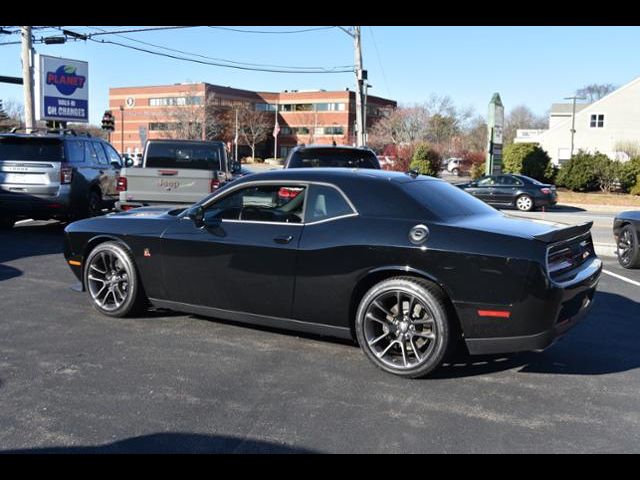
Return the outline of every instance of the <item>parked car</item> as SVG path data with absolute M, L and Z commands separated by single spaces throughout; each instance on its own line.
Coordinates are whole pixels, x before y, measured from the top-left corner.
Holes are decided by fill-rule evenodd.
M 447 162 L 446 167 L 447 171 L 457 176 L 459 176 L 468 173 L 471 167 L 471 162 L 467 160 L 460 158 L 450 158 Z
M 614 219 L 613 230 L 616 246 L 617 257 L 621 266 L 628 269 L 640 267 L 640 211 L 626 211 L 618 214 Z
M 557 191 L 554 185 L 543 183 L 527 176 L 516 174 L 483 176 L 478 180 L 462 184 L 457 184 L 457 186 L 481 200 L 492 205 L 515 207 L 522 211 L 530 211 L 538 208 L 552 206 L 557 203 Z
M 357 340 L 367 357 L 380 368 L 402 376 L 417 377 L 430 373 L 462 340 L 471 354 L 501 353 L 546 348 L 590 310 L 603 263 L 595 256 L 590 231 L 593 222 L 570 226 L 506 216 L 445 181 L 429 177 L 378 170 L 325 169 L 294 169 L 270 171 L 241 178 L 186 209 L 151 207 L 72 223 L 65 230 L 65 258 L 98 312 L 115 317 L 137 314 L 148 305 L 248 323 Z
M 131 164 L 122 170 L 118 183 L 119 200 L 116 204 L 117 210 L 126 210 L 143 206 L 167 204 L 176 205 L 184 205 L 193 204 L 207 194 L 217 190 L 220 186 L 233 179 L 235 175 L 245 175 L 239 165 L 229 165 L 224 141 L 161 140 L 151 139 L 146 142 L 143 157 L 142 168 L 132 168 Z
M 285 169 L 296 168 L 323 167 L 356 168 L 379 169 L 381 168 L 378 158 L 373 150 L 365 147 L 361 147 L 322 145 L 302 145 L 292 149 L 286 159 L 284 165 Z
M 117 197 L 116 180 L 121 167 L 121 158 L 114 148 L 105 140 L 85 134 L 81 136 L 69 129 L 55 133 L 39 132 L 30 134 L 16 133 L 0 134 L 0 227 L 11 228 L 17 220 L 24 218 L 72 220 L 101 213 L 104 208 L 112 208 Z

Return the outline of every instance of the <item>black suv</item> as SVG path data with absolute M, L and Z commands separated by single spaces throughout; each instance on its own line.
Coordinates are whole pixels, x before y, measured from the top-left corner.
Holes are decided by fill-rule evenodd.
M 71 220 L 99 214 L 103 208 L 112 208 L 117 198 L 116 189 L 117 176 L 122 164 L 120 156 L 109 143 L 99 138 L 77 134 L 70 129 L 57 132 L 22 134 L 16 133 L 0 134 L 0 228 L 11 228 L 17 220 L 22 218 Z
M 336 146 L 328 145 L 311 145 L 305 146 L 304 145 L 293 148 L 290 152 L 284 164 L 284 168 L 330 167 L 347 168 L 381 169 L 378 159 L 374 151 L 365 147 Z

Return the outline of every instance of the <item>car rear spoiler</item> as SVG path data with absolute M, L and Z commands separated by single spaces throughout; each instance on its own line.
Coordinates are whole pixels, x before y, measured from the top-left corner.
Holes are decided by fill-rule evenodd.
M 593 220 L 582 224 L 560 229 L 551 230 L 545 233 L 539 234 L 532 236 L 536 239 L 546 243 L 553 243 L 573 238 L 589 232 L 593 225 Z

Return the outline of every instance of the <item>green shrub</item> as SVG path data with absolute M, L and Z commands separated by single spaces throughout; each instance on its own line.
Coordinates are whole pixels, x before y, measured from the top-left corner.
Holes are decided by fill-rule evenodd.
M 485 174 L 486 166 L 486 162 L 482 162 L 484 163 L 474 163 L 471 168 L 470 171 L 471 179 L 476 180 L 480 178 Z
M 632 188 L 631 186 L 630 193 L 633 195 L 640 195 L 640 174 L 636 175 L 635 184 Z
M 530 143 L 514 143 L 507 146 L 504 151 L 503 170 L 506 173 L 514 173 L 529 176 L 538 180 L 545 180 L 548 166 L 551 160 L 546 151 L 536 144 Z
M 638 182 L 637 179 L 640 174 L 640 158 L 634 158 L 621 165 L 619 176 L 621 187 L 625 192 L 629 192 L 636 186 L 638 186 Z
M 563 186 L 574 191 L 593 191 L 598 189 L 599 185 L 599 180 L 596 174 L 596 170 L 595 166 L 596 160 L 596 155 L 603 155 L 601 154 L 590 154 L 581 150 L 563 165 L 559 171 L 556 182 L 559 186 Z
M 438 175 L 439 169 L 442 159 L 440 154 L 427 143 L 421 143 L 416 145 L 409 168 L 418 172 L 423 175 L 436 176 Z
M 557 179 L 557 176 L 559 171 L 559 167 L 551 162 L 550 161 L 545 170 L 544 177 L 544 182 L 551 184 L 555 184 Z

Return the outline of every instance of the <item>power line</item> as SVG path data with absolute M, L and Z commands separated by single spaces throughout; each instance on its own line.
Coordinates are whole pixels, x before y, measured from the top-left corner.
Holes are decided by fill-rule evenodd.
M 139 40 L 115 33 L 113 35 L 135 42 L 145 45 L 169 51 L 191 56 L 202 58 L 213 61 L 229 63 L 237 65 L 253 67 L 261 67 L 296 70 L 320 70 L 327 69 L 324 67 L 308 66 L 303 67 L 299 66 L 289 66 L 269 64 L 261 64 L 245 62 L 241 62 L 227 59 L 212 57 L 196 53 L 181 50 Z M 338 68 L 353 68 L 353 65 L 344 65 L 342 66 L 332 67 L 333 69 Z M 99 27 L 92 26 L 88 26 L 88 28 L 92 28 L 103 32 L 107 32 Z M 93 36 L 93 34 L 89 33 L 89 37 Z
M 243 70 L 254 71 L 258 71 L 272 73 L 296 73 L 303 74 L 342 73 L 348 73 L 353 72 L 353 69 L 342 69 L 338 68 L 330 69 L 303 70 L 279 69 L 258 68 L 236 65 L 232 65 L 216 62 L 211 62 L 184 57 L 150 50 L 109 40 L 96 40 L 89 36 L 88 35 L 88 40 L 98 43 L 116 45 L 150 54 L 189 62 L 221 67 Z
M 388 84 L 386 75 L 381 59 L 379 51 L 373 30 L 374 29 L 370 26 L 369 25 L 369 30 L 372 38 L 377 57 L 381 70 L 387 93 L 388 96 L 391 97 L 391 91 Z
M 316 27 L 304 29 L 297 30 L 283 31 L 268 31 L 250 30 L 238 29 L 229 27 L 211 26 L 207 28 L 224 30 L 231 31 L 240 33 L 263 34 L 293 34 L 309 32 L 314 31 L 326 30 L 336 28 L 335 26 L 330 26 Z

